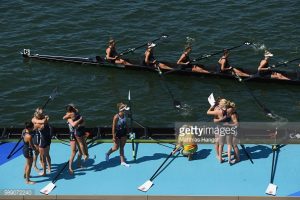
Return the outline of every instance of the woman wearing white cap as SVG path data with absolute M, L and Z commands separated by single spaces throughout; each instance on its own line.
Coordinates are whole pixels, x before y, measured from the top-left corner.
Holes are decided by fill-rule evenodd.
M 109 161 L 109 155 L 114 152 L 118 150 L 120 147 L 120 157 L 121 165 L 126 167 L 130 167 L 130 165 L 125 162 L 124 151 L 124 147 L 126 143 L 127 138 L 128 128 L 126 121 L 125 111 L 129 109 L 126 104 L 122 103 L 118 103 L 117 106 L 119 110 L 118 114 L 115 114 L 113 118 L 112 131 L 112 133 L 113 147 L 109 149 L 109 150 L 105 155 L 106 162 L 107 161 Z
M 264 57 L 265 58 L 260 61 L 260 65 L 258 67 L 258 71 L 259 75 L 263 77 L 270 78 L 279 79 L 290 80 L 289 78 L 285 76 L 280 73 L 276 72 L 273 72 L 269 66 L 269 58 L 274 56 L 273 55 L 270 51 L 265 50 Z
M 154 57 L 153 48 L 157 45 L 153 43 L 148 43 L 147 49 L 144 54 L 143 65 L 148 66 L 154 67 L 158 67 L 162 69 L 166 69 L 168 70 L 172 69 L 172 68 L 163 63 L 157 61 Z

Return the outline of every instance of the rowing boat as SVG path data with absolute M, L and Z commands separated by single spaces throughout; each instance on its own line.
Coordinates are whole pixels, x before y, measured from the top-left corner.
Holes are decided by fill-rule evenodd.
M 149 71 L 157 73 L 157 69 L 152 67 L 146 66 L 138 64 L 142 62 L 136 62 L 129 61 L 134 65 L 124 65 L 109 63 L 99 56 L 89 57 L 78 57 L 58 56 L 46 55 L 34 54 L 30 54 L 30 49 L 25 49 L 21 54 L 25 60 L 29 60 L 28 59 L 44 61 L 56 62 L 71 63 L 85 65 L 93 65 L 102 67 L 134 70 L 138 70 Z M 206 66 L 199 64 L 197 64 L 210 72 L 210 73 L 195 72 L 188 68 L 182 69 L 179 65 L 169 62 L 162 62 L 173 68 L 173 70 L 166 70 L 162 69 L 165 73 L 169 74 L 173 74 L 191 76 L 209 77 L 218 78 L 233 79 L 237 80 L 237 77 L 229 73 L 222 73 L 216 72 L 216 66 Z M 255 75 L 256 71 L 245 69 L 237 68 L 249 74 L 254 74 L 253 78 L 247 79 L 247 81 L 254 82 L 272 82 L 276 83 L 287 84 L 300 85 L 300 73 L 295 71 L 289 72 L 278 70 L 273 70 L 285 75 L 291 78 L 291 80 L 285 80 L 263 77 Z M 247 78 L 241 77 L 243 79 Z

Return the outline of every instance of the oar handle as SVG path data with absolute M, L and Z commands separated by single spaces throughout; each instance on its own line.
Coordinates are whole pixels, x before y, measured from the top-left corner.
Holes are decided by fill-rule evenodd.
M 129 48 L 119 54 L 118 53 L 118 57 L 129 53 L 133 52 L 138 49 L 144 47 L 148 45 L 148 42 L 144 44 L 136 47 L 134 48 Z M 167 35 L 163 35 L 151 41 L 151 43 L 153 43 L 163 38 L 167 38 L 169 36 Z

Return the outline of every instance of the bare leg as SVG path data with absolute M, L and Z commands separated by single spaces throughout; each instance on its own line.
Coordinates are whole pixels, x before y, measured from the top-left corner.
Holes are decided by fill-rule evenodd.
M 30 178 L 31 169 L 33 161 L 33 158 L 26 158 L 26 165 L 25 170 L 26 168 L 25 174 L 26 184 L 35 184 L 35 182 L 31 181 Z
M 109 149 L 109 151 L 107 153 L 108 156 L 112 153 L 118 150 L 119 149 L 119 145 L 120 141 L 117 137 L 116 140 L 114 143 L 113 147 Z
M 195 65 L 196 66 L 193 66 L 192 70 L 193 72 L 206 73 L 210 73 L 210 72 L 200 67 Z
M 250 75 L 246 73 L 242 72 L 242 71 L 235 68 L 233 68 L 234 72 L 239 76 L 244 77 L 249 77 Z
M 120 157 L 121 165 L 126 167 L 130 167 L 130 165 L 125 162 L 124 149 L 124 147 L 126 143 L 127 138 L 126 136 L 121 138 L 120 147 Z
M 217 159 L 219 159 L 219 144 L 217 143 L 215 143 L 215 147 L 216 155 Z
M 239 153 L 239 149 L 237 145 L 234 145 L 234 155 L 235 153 L 236 162 L 239 162 L 240 160 Z
M 219 143 L 219 149 L 217 150 L 219 150 L 218 154 L 219 152 L 218 158 L 221 164 L 224 160 L 222 157 L 222 154 L 224 145 L 222 144 L 221 146 Z
M 39 169 L 37 167 L 37 160 L 39 153 L 39 151 L 36 151 L 35 153 L 34 151 L 33 159 L 33 163 L 34 167 L 33 165 L 35 171 L 38 172 L 39 172 Z M 35 148 L 38 150 L 39 150 L 39 149 L 38 145 L 35 145 Z
M 231 144 L 227 144 L 227 151 L 228 159 L 228 163 L 232 164 L 231 163 L 231 155 L 232 145 Z
M 132 64 L 123 59 L 119 59 L 115 60 L 115 63 L 118 64 L 128 65 L 132 65 Z
M 46 159 L 45 152 L 45 148 L 39 148 L 40 155 L 42 168 L 43 171 L 39 173 L 39 175 L 44 176 L 46 175 Z
M 73 163 L 76 152 L 76 145 L 75 141 L 70 141 L 71 154 L 69 160 L 69 173 L 72 174 L 73 174 L 72 163 Z
M 45 150 L 45 156 L 47 164 L 47 169 L 48 173 L 51 173 L 51 164 L 50 149 L 50 145 L 46 147 Z
M 289 80 L 291 79 L 287 77 L 280 73 L 276 73 L 275 71 L 275 73 L 271 75 L 271 78 L 279 79 L 284 80 Z
M 85 146 L 87 145 L 84 144 L 84 140 L 83 137 L 76 137 L 76 139 L 77 139 L 80 150 L 84 157 L 84 160 L 88 159 L 88 154 L 87 154 Z
M 158 67 L 162 69 L 166 69 L 169 70 L 174 69 L 172 68 L 167 65 L 163 63 L 158 63 Z

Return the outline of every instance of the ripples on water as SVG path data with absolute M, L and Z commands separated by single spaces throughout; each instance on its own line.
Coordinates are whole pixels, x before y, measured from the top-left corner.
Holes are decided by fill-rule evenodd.
M 95 1 L 89 0 L 77 2 L 67 1 L 58 1 L 46 2 L 17 0 L 19 1 L 2 1 L 0 7 L 2 31 L 0 35 L 2 39 L 0 52 L 1 60 L 0 71 L 1 75 L 0 96 L 1 126 L 19 126 L 32 115 L 34 108 L 44 103 L 53 89 L 58 86 L 61 94 L 46 108 L 54 124 L 63 124 L 61 118 L 64 113 L 64 105 L 73 102 L 78 105 L 90 126 L 110 124 L 112 116 L 116 111 L 116 104 L 121 101 L 127 101 L 128 89 L 132 91 L 132 99 L 135 119 L 147 126 L 170 126 L 176 121 L 209 120 L 205 113 L 208 108 L 207 97 L 211 92 L 233 100 L 237 103 L 242 121 L 266 120 L 243 86 L 234 81 L 193 77 L 167 76 L 166 80 L 175 96 L 189 107 L 183 113 L 172 109 L 172 100 L 162 86 L 158 74 L 98 68 L 97 67 L 41 62 L 24 62 L 18 52 L 24 48 L 31 48 L 33 53 L 72 56 L 85 56 L 104 55 L 107 40 L 111 37 L 116 38 L 119 51 L 140 45 L 157 37 L 163 33 L 171 35 L 168 40 L 159 42 L 155 52 L 159 60 L 177 61 L 186 42 L 186 37 L 194 38 L 192 57 L 195 57 L 241 44 L 245 41 L 252 41 L 259 46 L 255 49 L 244 47 L 231 52 L 231 61 L 233 65 L 248 68 L 256 68 L 265 48 L 269 49 L 275 56 L 273 62 L 288 60 L 299 57 L 299 39 L 300 31 L 299 1 L 293 1 L 190 1 L 157 1 L 153 2 L 135 1 Z M 255 84 L 248 84 L 255 94 L 269 108 L 293 121 L 299 120 L 299 86 L 283 86 L 276 84 Z M 144 49 L 140 49 L 128 57 L 141 58 Z M 203 60 L 203 64 L 215 64 L 218 57 Z M 298 65 L 293 63 L 289 67 L 293 69 Z

